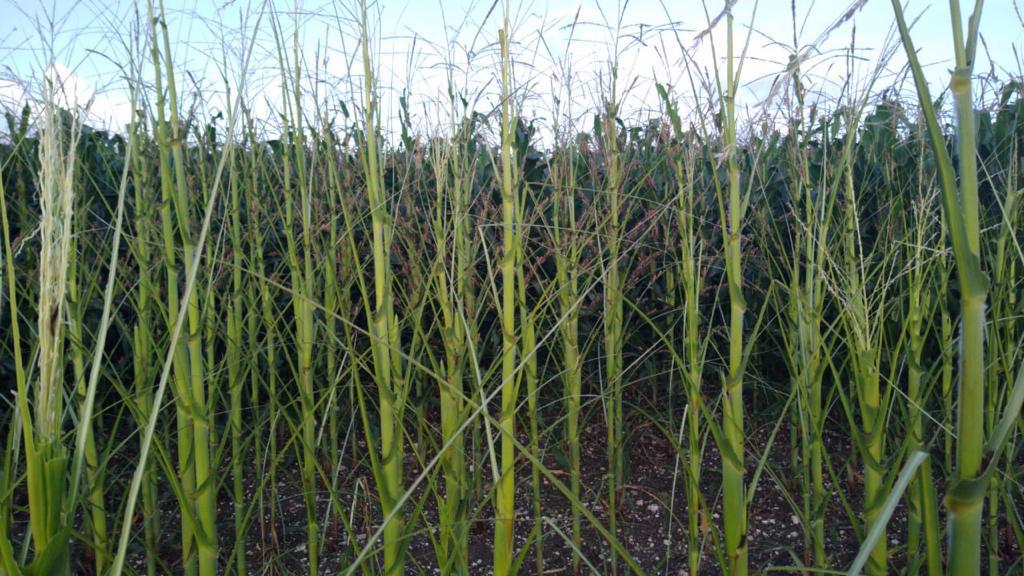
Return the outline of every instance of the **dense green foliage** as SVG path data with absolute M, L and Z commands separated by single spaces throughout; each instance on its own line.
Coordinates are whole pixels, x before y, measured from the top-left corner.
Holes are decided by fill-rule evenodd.
M 72 565 L 82 573 L 118 566 L 123 518 L 132 518 L 131 570 L 199 574 L 305 570 L 288 555 L 305 556 L 312 571 L 483 573 L 469 542 L 495 529 L 493 569 L 504 574 L 564 565 L 610 573 L 730 567 L 733 573 L 765 569 L 759 550 L 780 546 L 752 536 L 753 501 L 767 489 L 781 494 L 800 530 L 785 564 L 846 570 L 856 548 L 836 535 L 843 524 L 862 542 L 878 521 L 890 533 L 871 548 L 868 571 L 941 572 L 941 498 L 956 473 L 957 372 L 961 285 L 939 202 L 939 162 L 919 107 L 889 91 L 847 96 L 831 111 L 805 105 L 800 75 L 777 103 L 785 123 L 741 127 L 714 96 L 683 118 L 673 93 L 659 85 L 664 116 L 637 125 L 618 115 L 614 98 L 592 113 L 593 129 L 577 134 L 533 123 L 516 109 L 509 61 L 503 60 L 503 106 L 488 114 L 455 97 L 446 135 L 417 134 L 404 108 L 400 136 L 388 142 L 380 131 L 374 82 L 336 114 L 302 108 L 300 57 L 279 37 L 283 135 L 267 140 L 243 105 L 210 119 L 187 114 L 172 90 L 155 94 L 123 135 L 71 123 L 49 124 L 79 131 L 74 164 L 74 253 L 63 350 L 66 404 L 59 417 L 70 456 L 87 403 L 87 379 L 108 294 L 110 331 L 103 340 L 82 481 L 70 521 Z M 983 429 L 996 473 L 985 490 L 984 561 L 994 574 L 1024 571 L 1024 420 L 999 420 L 1019 404 L 1024 274 L 1020 167 L 1024 156 L 1024 86 L 1011 81 L 974 106 L 981 262 L 989 279 Z M 7 112 L 9 140 L 0 146 L 6 238 L 0 330 L 0 423 L 5 449 L 0 480 L 0 573 L 19 563 L 46 570 L 27 534 L 30 507 L 15 383 L 34 382 L 41 297 L 40 178 L 44 132 L 28 109 Z M 669 446 L 680 496 L 665 532 L 673 558 L 636 557 L 627 522 L 616 524 L 643 428 Z M 153 65 L 173 87 L 173 69 L 154 24 Z M 738 462 L 738 495 L 725 507 L 717 479 Z M 552 519 L 542 487 L 570 504 L 571 518 Z M 939 140 L 960 167 L 958 131 L 950 123 Z M 580 486 L 580 468 L 608 470 L 601 486 Z M 906 523 L 888 526 L 890 499 L 906 510 Z M 120 248 L 111 259 L 120 199 L 125 206 Z M 555 560 L 541 544 L 564 543 L 572 558 Z M 362 55 L 371 80 L 373 60 L 364 21 Z M 715 518 L 742 510 L 733 535 Z M 725 410 L 745 413 L 746 423 L 731 431 Z M 135 473 L 143 504 L 126 497 Z M 408 544 L 418 539 L 430 544 L 412 555 Z M 732 379 L 743 383 L 731 399 L 725 392 Z

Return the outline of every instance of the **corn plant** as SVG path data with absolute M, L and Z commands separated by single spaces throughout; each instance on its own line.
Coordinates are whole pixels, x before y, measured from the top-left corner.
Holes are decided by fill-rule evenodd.
M 623 441 L 624 435 L 623 407 L 624 349 L 623 278 L 621 267 L 623 235 L 622 217 L 623 207 L 623 156 L 620 151 L 620 141 L 617 91 L 618 69 L 617 62 L 613 61 L 610 67 L 608 84 L 598 129 L 603 163 L 606 167 L 603 189 L 606 217 L 603 223 L 603 235 L 606 257 L 603 263 L 604 319 L 603 323 L 604 367 L 604 382 L 607 392 L 605 402 L 608 463 L 608 510 L 610 531 L 615 534 L 618 512 L 618 496 L 624 482 Z M 611 569 L 613 574 L 617 573 L 616 561 L 613 555 Z
M 155 320 L 157 281 L 152 274 L 156 256 L 152 246 L 156 239 L 156 211 L 152 209 L 159 202 L 153 202 L 151 196 L 156 191 L 150 180 L 150 172 L 143 162 L 144 154 L 135 154 L 131 168 L 136 209 L 133 241 L 129 244 L 138 269 L 139 280 L 135 298 L 136 322 L 132 327 L 133 374 L 135 382 L 135 400 L 140 422 L 145 421 L 153 407 L 152 401 L 154 372 L 151 364 L 155 360 L 157 344 L 154 339 L 152 326 Z M 157 544 L 160 528 L 157 494 L 157 469 L 149 464 L 146 469 L 143 490 L 144 538 L 147 555 L 146 569 L 148 576 L 154 576 L 157 572 Z M 139 139 L 145 128 L 141 117 L 133 127 L 133 138 Z
M 686 458 L 687 554 L 690 573 L 698 573 L 701 565 L 701 521 L 703 514 L 700 489 L 703 434 L 702 416 L 705 411 L 703 404 L 703 375 L 708 339 L 700 337 L 701 317 L 701 295 L 704 290 L 703 274 L 706 267 L 704 240 L 698 231 L 704 208 L 697 186 L 698 153 L 693 141 L 694 133 L 684 131 L 677 103 L 672 101 L 667 89 L 659 84 L 658 90 L 678 144 L 670 163 L 676 189 L 675 209 L 672 213 L 678 246 L 673 279 L 677 278 L 681 288 L 682 302 L 681 332 L 682 336 L 682 354 L 678 355 L 680 379 L 687 399 L 686 426 Z
M 706 29 L 691 35 L 669 20 L 633 27 L 624 2 L 611 23 L 590 23 L 585 10 L 531 34 L 532 13 L 509 0 L 444 31 L 446 44 L 384 34 L 388 12 L 367 1 L 279 12 L 270 1 L 243 3 L 239 31 L 222 25 L 212 80 L 192 65 L 211 56 L 175 40 L 192 16 L 153 0 L 138 8 L 103 61 L 122 66 L 108 93 L 128 87 L 131 123 L 102 131 L 83 108 L 69 109 L 53 65 L 47 97 L 6 113 L 7 138 L 0 138 L 0 286 L 0 429 L 0 574 L 69 574 L 426 573 L 569 573 L 757 572 L 830 573 L 1015 573 L 1024 536 L 1021 502 L 1021 336 L 1020 152 L 1024 147 L 1024 97 L 1016 81 L 994 89 L 971 75 L 979 47 L 980 4 L 967 19 L 953 1 L 953 102 L 932 99 L 900 3 L 892 3 L 918 101 L 882 86 L 895 44 L 877 53 L 877 64 L 857 69 L 861 45 L 835 53 L 801 41 L 795 16 L 788 63 L 772 75 L 759 50 L 778 45 L 755 12 L 743 41 L 729 1 L 704 14 Z M 629 72 L 633 51 L 661 57 L 666 70 Z M 608 29 L 608 46 L 579 53 L 590 25 Z M 856 1 L 822 37 L 859 16 Z M 313 52 L 310 37 L 321 23 L 331 31 Z M 833 62 L 844 58 L 849 72 L 836 83 Z M 854 541 L 861 545 L 850 566 L 839 566 Z M 250 58 L 271 64 L 250 76 Z M 407 42 L 398 63 L 390 44 Z M 940 123 L 946 104 L 956 125 Z M 661 537 L 637 540 L 645 526 Z M 706 48 L 714 64 L 697 65 Z
M 749 189 L 742 186 L 737 147 L 737 119 L 735 105 L 747 43 L 739 56 L 735 52 L 733 29 L 734 17 L 731 3 L 726 3 L 722 14 L 726 23 L 725 77 L 716 68 L 714 72 L 721 117 L 721 153 L 724 157 L 726 173 L 724 187 L 716 170 L 713 181 L 718 201 L 729 299 L 728 371 L 723 380 L 723 403 L 720 448 L 722 455 L 725 547 L 729 573 L 738 576 L 746 575 L 748 554 L 744 458 L 744 422 L 743 373 L 745 369 L 744 336 L 744 317 L 747 306 L 743 291 L 742 240 L 744 216 L 749 206 Z
M 62 80 L 54 75 L 46 80 L 39 154 L 40 257 L 38 315 L 38 373 L 34 388 L 33 407 L 28 407 L 29 387 L 19 350 L 17 298 L 6 208 L 3 213 L 7 267 L 8 293 L 16 358 L 19 407 L 25 453 L 31 530 L 35 551 L 32 568 L 55 574 L 70 574 L 69 531 L 66 478 L 68 458 L 62 435 L 64 408 L 65 327 L 67 320 L 68 275 L 74 256 L 72 246 L 76 156 L 79 128 L 77 117 L 72 115 L 70 125 L 66 125 L 63 115 L 56 102 L 57 95 L 63 92 Z M 14 567 L 14 559 L 5 551 L 5 565 Z
M 474 125 L 472 118 L 453 114 L 451 125 L 455 140 L 451 143 L 435 141 L 433 150 L 436 191 L 436 208 L 434 223 L 435 242 L 447 256 L 437 268 L 434 279 L 437 298 L 442 318 L 441 328 L 445 354 L 444 381 L 440 383 L 441 440 L 451 444 L 441 461 L 445 482 L 445 493 L 441 507 L 441 556 L 447 573 L 465 573 L 469 572 L 468 533 L 470 486 L 466 469 L 465 438 L 460 429 L 466 414 L 465 384 L 469 349 L 468 338 L 473 337 L 473 289 L 470 281 L 475 245 L 471 215 L 469 211 L 475 165 L 472 149 Z
M 831 224 L 836 194 L 814 194 L 815 180 L 827 182 L 836 177 L 831 174 L 812 174 L 805 136 L 792 138 L 792 171 L 795 191 L 792 208 L 797 224 L 792 238 L 793 248 L 785 277 L 787 301 L 786 305 L 788 328 L 783 334 L 790 370 L 794 377 L 794 386 L 799 391 L 796 415 L 800 438 L 800 459 L 804 467 L 802 474 L 803 515 L 810 528 L 807 534 L 816 568 L 827 566 L 825 530 L 825 509 L 827 493 L 824 481 L 824 467 L 825 449 L 822 436 L 826 424 L 827 409 L 823 382 L 828 364 L 824 357 L 830 353 L 827 329 L 823 315 L 826 292 L 823 270 L 827 266 L 826 253 L 831 237 Z M 793 79 L 798 111 L 803 112 L 804 92 L 797 73 Z
M 959 171 L 955 172 L 952 160 L 945 144 L 935 108 L 900 3 L 894 0 L 892 4 L 902 41 L 910 66 L 933 154 L 936 158 L 944 218 L 953 249 L 960 292 L 961 320 L 956 448 L 956 465 L 952 487 L 946 497 L 949 537 L 949 565 L 951 573 L 975 574 L 980 572 L 983 504 L 992 469 L 984 470 L 985 453 L 999 453 L 1005 440 L 1004 419 L 1015 419 L 1020 410 L 1015 387 L 1000 421 L 992 427 L 987 444 L 985 427 L 978 424 L 985 421 L 985 360 L 986 305 L 989 289 L 989 282 L 982 263 L 974 110 L 972 91 L 972 72 L 977 49 L 982 3 L 977 1 L 969 18 L 965 36 L 959 1 L 950 1 L 950 17 L 953 34 L 955 65 L 951 81 L 951 91 L 954 97 L 958 132 Z
M 932 317 L 931 289 L 935 272 L 935 260 L 927 249 L 934 224 L 937 220 L 931 208 L 931 198 L 922 194 L 915 203 L 911 212 L 913 216 L 906 224 L 905 256 L 906 268 L 903 273 L 906 285 L 905 324 L 907 343 L 907 435 L 908 453 L 926 448 L 925 419 L 927 412 L 926 389 L 929 384 L 928 372 L 924 367 L 925 340 L 928 327 L 925 320 Z M 939 523 L 935 490 L 932 482 L 931 463 L 928 457 L 922 464 L 909 488 L 908 505 L 908 528 L 907 547 L 915 557 L 924 540 L 924 560 L 929 574 L 941 574 Z
M 188 318 L 188 337 L 175 344 L 174 363 L 175 390 L 177 399 L 178 465 L 181 485 L 188 498 L 180 502 L 182 515 L 182 555 L 186 574 L 200 574 L 206 576 L 216 571 L 216 547 L 213 541 L 215 526 L 215 497 L 210 479 L 210 455 L 208 429 L 204 407 L 206 401 L 201 336 L 201 314 L 198 291 L 193 290 L 188 301 L 184 303 Z M 182 264 L 188 270 L 197 259 L 191 226 L 191 203 L 187 188 L 182 128 L 178 114 L 178 102 L 170 48 L 170 40 L 162 3 L 158 12 L 153 2 L 148 2 L 148 11 L 154 81 L 157 94 L 156 113 L 160 159 L 160 181 L 163 207 L 161 213 L 166 281 L 168 318 L 177 318 L 180 306 L 178 253 L 180 248 Z M 163 84 L 166 77 L 166 94 Z
M 298 27 L 293 34 L 293 56 L 288 56 L 279 20 L 274 29 L 277 42 L 277 55 L 282 77 L 282 92 L 284 132 L 287 136 L 282 168 L 285 234 L 288 265 L 290 276 L 296 352 L 296 367 L 300 408 L 299 439 L 301 449 L 303 488 L 306 507 L 307 551 L 310 574 L 319 573 L 319 533 L 317 506 L 318 481 L 315 431 L 316 403 L 312 366 L 317 327 L 314 321 L 314 303 L 317 296 L 312 254 L 313 216 L 312 197 L 309 181 L 304 121 L 301 97 L 302 62 L 299 56 Z
M 1005 193 L 1000 205 L 1001 221 L 997 238 L 990 259 L 992 270 L 993 287 L 991 297 L 991 321 L 988 328 L 987 339 L 993 359 L 989 364 L 986 375 L 986 433 L 989 437 L 996 432 L 998 408 L 1009 400 L 1012 389 L 1007 384 L 1013 380 L 1013 368 L 1020 337 L 1019 327 L 1015 312 L 1020 296 L 1020 288 L 1018 280 L 1020 263 L 1009 247 L 1020 222 L 1020 190 L 1018 182 L 1018 160 L 1010 156 L 1003 185 Z M 1001 574 L 1000 507 L 1005 503 L 1002 494 L 1007 488 L 1004 474 L 994 474 L 990 483 L 987 496 L 987 558 L 990 575 Z M 1008 457 L 1005 470 L 1013 468 Z
M 582 230 L 581 215 L 577 215 L 579 155 L 571 143 L 561 140 L 554 153 L 551 179 L 552 195 L 552 219 L 550 228 L 555 251 L 556 273 L 555 282 L 560 314 L 562 319 L 559 332 L 563 367 L 562 377 L 566 409 L 564 438 L 568 451 L 570 486 L 573 501 L 571 539 L 577 550 L 582 546 L 582 524 L 579 506 L 581 491 L 580 417 L 583 371 L 579 326 L 580 279 L 585 236 Z M 579 558 L 574 556 L 574 569 L 579 569 Z M 571 92 L 566 99 L 568 109 L 571 110 Z M 560 139 L 565 137 L 555 128 Z M 569 110 L 564 113 L 571 119 Z
M 369 332 L 373 361 L 373 378 L 378 390 L 380 434 L 379 462 L 374 463 L 382 514 L 389 520 L 383 531 L 384 562 L 383 573 L 390 575 L 404 573 L 403 515 L 397 504 L 403 495 L 403 449 L 404 443 L 403 414 L 407 392 L 403 378 L 401 356 L 401 336 L 394 308 L 393 274 L 390 255 L 393 245 L 394 218 L 385 187 L 378 138 L 378 102 L 373 55 L 370 46 L 367 3 L 362 0 L 359 7 L 360 48 L 363 67 L 362 106 L 362 135 L 359 158 L 364 177 L 371 220 L 372 238 L 373 299 L 363 290 L 367 317 L 371 319 Z
M 890 412 L 892 388 L 886 385 L 884 350 L 891 348 L 886 339 L 885 323 L 891 313 L 893 283 L 892 260 L 874 263 L 868 256 L 875 249 L 881 250 L 883 246 L 866 246 L 858 223 L 860 197 L 852 179 L 852 167 L 848 166 L 843 177 L 844 211 L 842 218 L 843 253 L 841 262 L 837 263 L 839 277 L 837 293 L 841 311 L 841 321 L 847 346 L 848 376 L 853 399 L 849 399 L 841 393 L 851 426 L 856 425 L 855 445 L 861 457 L 864 493 L 863 515 L 866 532 L 883 522 L 881 512 L 891 479 L 887 454 L 886 430 Z M 867 568 L 868 574 L 884 574 L 887 570 L 887 543 L 883 533 L 872 550 Z
M 501 358 L 501 406 L 498 427 L 501 437 L 501 446 L 494 499 L 495 517 L 494 548 L 494 576 L 505 576 L 511 572 L 514 554 L 515 498 L 515 416 L 518 394 L 517 351 L 520 344 L 516 327 L 516 305 L 517 297 L 516 282 L 520 258 L 518 214 L 519 183 L 515 169 L 518 160 L 514 156 L 514 133 L 517 117 L 513 104 L 512 66 L 510 50 L 510 4 L 507 0 L 504 4 L 503 25 L 499 33 L 501 93 L 501 121 L 500 178 L 502 224 L 502 245 L 500 268 L 501 281 L 500 320 L 502 335 Z

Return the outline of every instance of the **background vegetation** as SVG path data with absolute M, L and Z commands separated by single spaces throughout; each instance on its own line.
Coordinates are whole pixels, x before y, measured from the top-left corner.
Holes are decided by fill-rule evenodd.
M 689 86 L 658 85 L 660 114 L 640 121 L 620 114 L 618 62 L 599 79 L 599 107 L 580 110 L 569 61 L 554 78 L 547 118 L 525 116 L 507 4 L 495 42 L 499 104 L 490 110 L 451 73 L 434 134 L 418 132 L 403 98 L 395 135 L 383 131 L 371 10 L 362 2 L 349 14 L 359 35 L 349 100 L 330 107 L 307 90 L 319 74 L 300 51 L 299 31 L 271 9 L 254 10 L 252 27 L 272 30 L 277 55 L 279 131 L 271 134 L 243 98 L 253 39 L 239 44 L 238 78 L 224 76 L 225 107 L 215 116 L 199 115 L 183 93 L 162 3 L 148 3 L 123 68 L 136 114 L 121 133 L 90 128 L 81 109 L 61 105 L 61 79 L 50 74 L 32 106 L 6 112 L 8 139 L 0 147 L 4 257 L 0 363 L 4 449 L 0 480 L 0 571 L 7 574 L 486 573 L 744 573 L 770 569 L 798 573 L 1010 574 L 1024 571 L 1024 433 L 1021 328 L 1024 254 L 1020 246 L 1024 96 L 1018 79 L 991 80 L 972 95 L 977 14 L 962 28 L 958 4 L 952 2 L 956 61 L 951 91 L 931 95 L 915 58 L 908 71 L 917 101 L 879 85 L 877 73 L 847 85 L 826 110 L 814 99 L 798 52 L 748 123 L 735 110 L 750 38 L 734 27 L 731 5 L 707 15 L 708 29 L 725 28 L 716 70 L 684 60 Z M 915 54 L 899 3 L 894 4 L 906 53 Z

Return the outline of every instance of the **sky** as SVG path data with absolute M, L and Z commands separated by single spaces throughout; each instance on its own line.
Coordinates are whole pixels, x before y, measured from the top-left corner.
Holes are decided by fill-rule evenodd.
M 555 118 L 580 123 L 614 92 L 622 115 L 637 120 L 659 113 L 655 83 L 669 86 L 684 110 L 695 110 L 697 99 L 706 99 L 716 60 L 721 63 L 725 44 L 724 21 L 702 35 L 721 7 L 720 1 L 706 9 L 700 0 L 525 0 L 512 2 L 511 17 L 516 95 L 524 115 L 550 126 Z M 254 32 L 256 38 L 245 78 L 244 101 L 271 133 L 281 102 L 281 81 L 272 21 L 276 21 L 290 53 L 296 28 L 310 108 L 334 116 L 345 102 L 356 102 L 361 73 L 354 0 L 165 0 L 174 60 L 185 106 L 208 118 L 227 107 L 227 87 L 237 95 L 246 48 Z M 746 45 L 738 103 L 741 116 L 757 120 L 780 95 L 772 88 L 795 50 L 808 56 L 801 69 L 812 98 L 828 109 L 840 95 L 892 87 L 910 96 L 913 86 L 907 81 L 904 52 L 896 43 L 891 0 L 817 0 L 739 0 L 735 3 L 734 33 L 737 53 Z M 0 104 L 11 107 L 38 96 L 43 77 L 60 77 L 66 86 L 67 102 L 90 103 L 89 118 L 92 124 L 118 129 L 131 118 L 128 84 L 130 52 L 149 49 L 137 43 L 139 26 L 145 26 L 146 3 L 127 0 L 0 0 Z M 476 96 L 476 110 L 487 113 L 496 105 L 499 67 L 496 44 L 504 7 L 493 0 L 386 0 L 370 4 L 375 58 L 383 104 L 382 120 L 394 128 L 404 90 L 415 128 L 430 133 L 448 122 L 448 74 L 461 93 Z M 1024 41 L 1024 11 L 1015 0 L 987 0 L 981 24 L 983 42 L 974 73 L 1004 79 L 1021 76 Z M 911 0 L 904 3 L 915 42 L 935 96 L 947 85 L 953 54 L 948 2 Z M 618 65 L 617 82 L 612 86 L 609 72 L 613 59 Z M 142 66 L 142 81 L 152 81 L 152 66 Z M 842 16 L 856 4 L 862 4 L 848 19 Z M 692 77 L 706 79 L 695 91 Z

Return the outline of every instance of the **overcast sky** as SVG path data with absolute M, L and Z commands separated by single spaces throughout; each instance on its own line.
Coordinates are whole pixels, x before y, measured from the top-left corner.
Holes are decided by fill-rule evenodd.
M 724 23 L 698 41 L 694 39 L 721 7 L 719 1 L 705 9 L 699 0 L 604 0 L 529 0 L 513 3 L 512 19 L 520 100 L 527 116 L 550 120 L 555 94 L 572 103 L 574 113 L 592 112 L 608 89 L 608 65 L 617 54 L 619 80 L 616 91 L 624 114 L 636 118 L 657 112 L 656 81 L 672 86 L 685 107 L 694 98 L 683 61 L 690 60 L 700 71 L 713 69 L 712 49 L 724 55 Z M 352 2 L 320 0 L 165 0 L 179 83 L 190 89 L 183 105 L 199 104 L 198 113 L 211 115 L 224 107 L 225 80 L 236 88 L 247 36 L 253 33 L 262 6 L 274 11 L 290 46 L 297 25 L 309 98 L 328 113 L 353 100 L 350 80 L 360 76 Z M 0 0 L 0 97 L 8 106 L 32 95 L 50 62 L 79 101 L 91 100 L 91 122 L 117 128 L 131 116 L 124 72 L 135 31 L 147 6 L 126 0 Z M 758 115 L 775 79 L 795 49 L 815 48 L 804 67 L 811 88 L 824 105 L 832 104 L 848 76 L 860 88 L 875 69 L 883 71 L 874 90 L 892 86 L 911 94 L 905 79 L 903 50 L 884 51 L 894 44 L 891 0 L 869 0 L 848 20 L 841 19 L 851 1 L 738 0 L 735 7 L 735 35 L 738 47 L 750 36 L 739 103 L 748 116 Z M 398 93 L 407 89 L 414 123 L 425 132 L 442 123 L 446 62 L 456 66 L 455 82 L 469 94 L 483 94 L 476 108 L 485 113 L 495 104 L 497 61 L 494 48 L 502 16 L 501 3 L 492 10 L 493 0 L 388 0 L 371 6 L 385 121 L 394 120 Z M 1021 75 L 1020 49 L 1024 46 L 1024 26 L 1016 0 L 988 0 L 981 27 L 984 40 L 975 73 L 1006 78 Z M 907 1 L 907 16 L 915 20 L 913 34 L 935 95 L 946 86 L 953 57 L 948 2 Z M 266 12 L 259 26 L 245 97 L 248 107 L 270 120 L 281 101 L 275 42 Z M 561 80 L 570 63 L 573 81 L 570 99 Z M 848 69 L 850 46 L 855 47 L 854 70 Z M 143 68 L 144 80 L 152 78 L 151 66 Z

